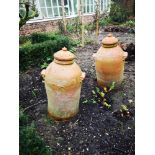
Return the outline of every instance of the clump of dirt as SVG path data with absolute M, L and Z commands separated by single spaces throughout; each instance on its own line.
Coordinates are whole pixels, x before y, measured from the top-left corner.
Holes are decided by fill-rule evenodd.
M 79 155 L 81 154 L 86 155 L 123 155 L 127 154 L 129 155 L 133 155 L 135 151 L 135 132 L 134 109 L 134 104 L 135 98 L 134 94 L 135 86 L 134 80 L 135 76 L 135 66 L 134 61 L 126 62 L 125 67 L 125 78 L 120 88 L 115 89 L 106 95 L 107 102 L 113 107 L 107 111 L 100 102 L 92 103 L 93 95 L 91 91 L 98 87 L 96 79 L 94 62 L 92 56 L 93 53 L 97 52 L 100 45 L 86 45 L 88 46 L 78 48 L 75 54 L 76 56 L 76 61 L 84 72 L 86 72 L 86 77 L 82 85 L 81 95 L 80 102 L 80 109 L 78 114 L 73 118 L 66 122 L 58 122 L 50 121 L 47 115 L 47 99 L 45 89 L 40 75 L 41 69 L 39 68 L 35 68 L 25 73 L 20 74 L 20 106 L 25 109 L 26 113 L 31 116 L 31 121 L 34 121 L 39 135 L 43 138 L 47 145 L 54 149 L 57 155 L 68 155 L 66 154 Z M 132 115 L 127 118 L 122 118 L 118 113 L 122 104 L 127 105 L 129 110 Z M 88 103 L 84 102 L 88 99 Z

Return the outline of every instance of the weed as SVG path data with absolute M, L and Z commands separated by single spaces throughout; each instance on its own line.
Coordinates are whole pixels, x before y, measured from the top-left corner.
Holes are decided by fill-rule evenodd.
M 106 98 L 107 93 L 108 93 L 114 89 L 115 87 L 115 82 L 112 82 L 109 88 L 105 87 L 101 88 L 97 87 L 96 86 L 94 90 L 92 90 L 92 94 L 93 96 L 92 100 L 91 100 L 93 104 L 96 103 L 101 103 L 105 108 L 110 109 L 111 108 L 111 104 L 109 104 Z
M 32 90 L 32 94 L 35 98 L 37 96 L 34 90 Z
M 75 46 L 74 48 L 73 46 L 70 50 L 70 52 L 74 53 L 76 50 Z
M 93 95 L 96 95 L 96 93 L 93 89 L 92 91 Z
M 83 104 L 88 103 L 88 101 L 87 99 L 85 100 L 81 103 L 85 103 Z
M 122 24 L 122 26 L 133 27 L 135 27 L 135 21 L 133 20 L 130 20 L 126 21 L 126 22 Z
M 41 154 L 42 155 L 55 155 L 54 150 L 53 150 L 47 146 L 46 145 L 42 139 L 38 134 L 36 131 L 36 129 L 34 123 L 28 124 L 28 120 L 29 118 L 20 108 L 19 115 L 19 119 L 20 123 L 19 130 L 19 154 L 22 155 L 37 155 Z
M 109 109 L 111 108 L 111 105 L 106 102 L 105 100 L 103 103 L 103 107 L 104 106 Z
M 44 119 L 45 123 L 50 124 L 54 124 L 54 123 L 49 116 L 46 116 Z
M 120 108 L 121 115 L 122 117 L 127 116 L 131 115 L 130 114 L 128 107 L 126 105 L 122 104 Z
M 41 69 L 47 68 L 48 64 L 45 62 L 41 65 Z

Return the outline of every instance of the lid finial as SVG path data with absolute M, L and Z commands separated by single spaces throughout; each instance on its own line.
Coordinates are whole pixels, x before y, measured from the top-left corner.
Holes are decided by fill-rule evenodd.
M 115 47 L 118 45 L 118 39 L 114 37 L 112 33 L 110 33 L 104 38 L 103 38 L 102 42 L 102 46 L 106 48 L 110 48 Z
M 65 47 L 62 48 L 63 51 L 67 51 L 67 48 Z
M 112 33 L 110 33 L 106 36 L 111 37 L 113 36 Z

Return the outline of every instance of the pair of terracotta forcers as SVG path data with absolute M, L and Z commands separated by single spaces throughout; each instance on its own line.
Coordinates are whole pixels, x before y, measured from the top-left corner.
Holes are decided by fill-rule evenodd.
M 81 71 L 80 67 L 74 62 L 75 56 L 74 54 L 70 52 L 65 47 L 59 51 L 54 54 L 54 60 L 46 69 L 42 70 L 41 74 L 44 79 L 45 85 L 48 101 L 48 115 L 55 120 L 61 121 L 62 120 L 66 120 L 72 117 L 78 113 L 79 109 L 79 102 L 80 98 L 81 86 L 82 82 L 85 77 L 85 73 Z M 110 34 L 102 40 L 102 45 L 96 53 L 92 55 L 95 61 L 96 75 L 98 84 L 103 87 L 111 85 L 112 81 L 116 83 L 116 85 L 120 84 L 123 79 L 124 65 L 124 61 L 127 57 L 127 52 L 124 52 L 118 44 L 118 39 L 112 36 L 111 32 Z

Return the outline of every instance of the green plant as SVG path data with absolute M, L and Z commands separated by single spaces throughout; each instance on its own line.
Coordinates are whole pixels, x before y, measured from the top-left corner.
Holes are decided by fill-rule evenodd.
M 129 110 L 127 106 L 127 105 L 122 104 L 120 107 L 121 116 L 123 117 L 124 116 L 129 116 L 130 114 Z
M 34 90 L 32 90 L 32 94 L 35 98 L 36 96 L 36 94 Z
M 36 129 L 34 123 L 28 124 L 28 120 L 29 118 L 20 108 L 19 119 L 20 124 L 19 127 L 19 154 L 22 155 L 55 155 L 54 150 L 51 149 L 47 146 L 46 145 L 36 131 Z
M 29 40 L 23 44 L 22 43 L 22 47 L 30 46 L 31 45 L 31 41 Z
M 126 21 L 128 16 L 126 10 L 122 8 L 120 4 L 116 2 L 114 2 L 111 4 L 110 13 L 111 14 L 109 14 L 112 21 L 117 23 L 121 23 Z
M 93 89 L 92 91 L 93 99 L 92 97 L 91 101 L 93 104 L 96 103 L 101 103 L 105 108 L 110 109 L 111 108 L 111 104 L 109 104 L 106 98 L 108 93 L 112 91 L 115 87 L 115 82 L 112 82 L 110 86 L 111 87 L 106 88 L 108 87 L 98 88 L 100 87 L 95 87 L 94 91 Z M 84 102 L 82 103 L 86 103 L 88 102 Z
M 60 33 L 64 34 L 65 32 L 63 20 L 58 20 L 58 26 Z
M 29 117 L 27 117 L 29 116 L 24 113 L 22 108 L 20 108 L 19 113 L 19 122 L 20 126 L 23 126 L 28 124 Z
M 25 44 L 25 43 L 30 41 L 30 40 L 29 36 L 20 36 L 19 39 L 19 43 L 20 45 Z
M 74 32 L 74 28 L 73 25 L 67 24 L 67 31 L 73 33 Z
M 108 15 L 108 17 L 103 17 L 99 19 L 99 26 L 102 27 L 106 26 L 112 23 L 111 19 Z
M 85 29 L 89 31 L 94 31 L 95 29 L 96 28 L 94 23 L 90 23 L 85 25 Z
M 91 38 L 86 38 L 85 41 L 85 45 L 89 44 L 93 44 L 94 42 L 95 41 Z
M 122 26 L 133 27 L 135 27 L 135 21 L 133 20 L 130 20 L 126 21 L 126 22 L 122 24 Z
M 48 116 L 47 115 L 44 119 L 45 123 L 50 124 L 50 125 L 53 124 L 54 124 L 54 123 L 50 117 Z
M 32 44 L 39 43 L 49 40 L 50 40 L 50 35 L 49 37 L 48 33 L 41 33 L 35 32 L 37 33 L 32 33 L 30 37 L 31 38 L 31 42 Z
M 104 106 L 109 109 L 111 108 L 111 105 L 106 102 L 105 100 L 103 103 L 103 107 Z
M 39 13 L 38 15 L 38 10 L 36 8 L 34 0 L 30 1 L 32 2 L 24 0 L 19 0 L 19 20 L 20 18 L 19 23 L 19 29 L 24 25 L 25 25 L 27 21 L 35 17 L 38 17 Z
M 82 102 L 83 103 L 85 104 L 88 103 L 88 100 L 87 99 Z
M 41 69 L 43 69 L 47 67 L 48 65 L 49 64 L 45 62 L 41 65 Z
M 67 47 L 69 51 L 73 45 L 72 44 L 71 40 L 66 36 L 55 34 L 53 34 L 49 35 L 48 33 L 48 37 L 43 37 L 44 39 L 40 39 L 39 39 L 38 43 L 39 42 L 42 40 L 43 40 L 46 38 L 51 39 L 40 43 L 30 44 L 25 45 L 20 47 L 19 50 L 19 65 L 20 71 L 23 71 L 31 67 L 39 67 L 45 63 L 47 63 L 53 59 L 53 54 L 58 51 L 62 49 L 61 48 L 65 46 L 66 47 Z M 37 38 L 37 36 L 35 40 L 36 42 Z

